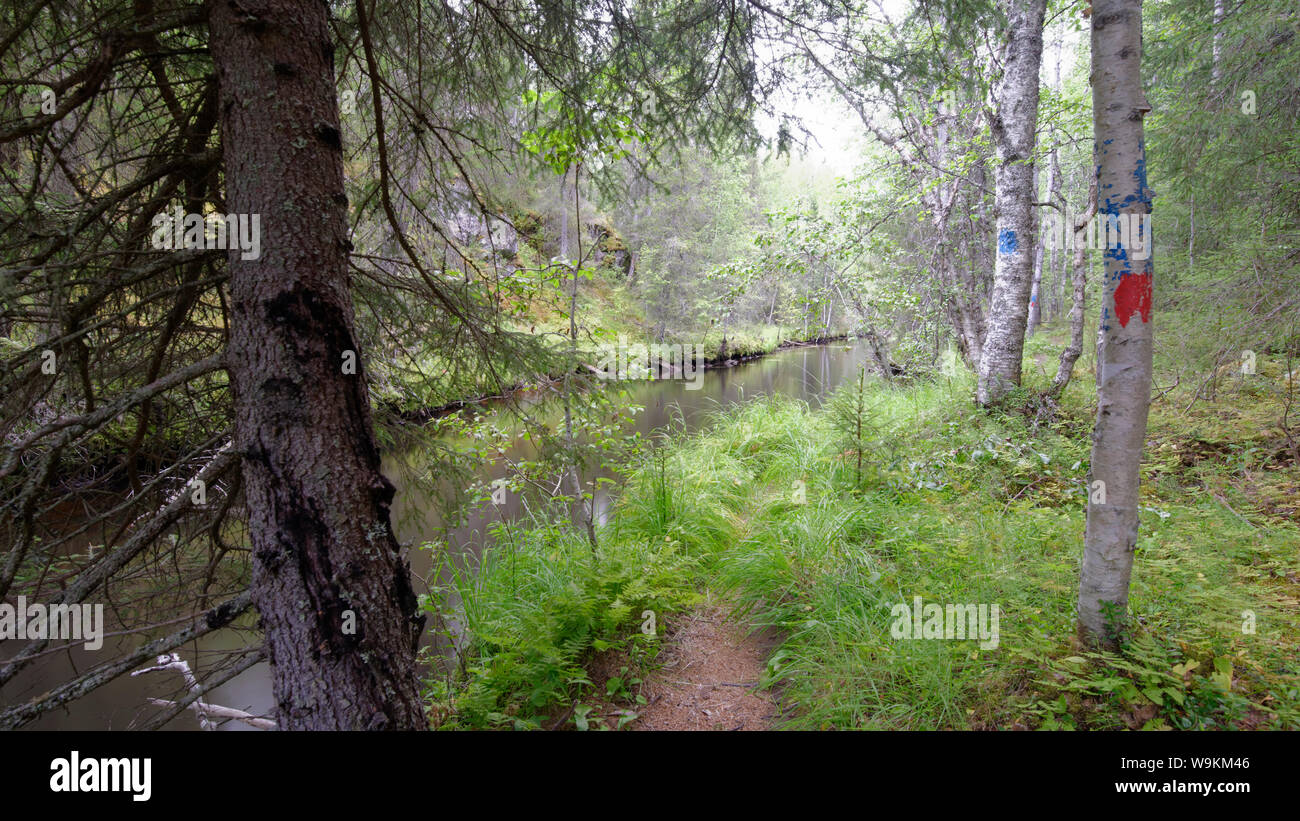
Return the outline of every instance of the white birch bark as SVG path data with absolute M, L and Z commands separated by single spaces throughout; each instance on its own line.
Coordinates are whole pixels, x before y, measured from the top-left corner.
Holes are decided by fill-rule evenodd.
M 1079 594 L 1079 635 L 1086 643 L 1116 647 L 1127 610 L 1129 584 L 1138 532 L 1139 473 L 1149 409 L 1152 365 L 1152 254 L 1140 260 L 1121 244 L 1105 251 L 1098 365 L 1098 406 L 1089 479 L 1090 495 Z M 1142 117 L 1150 108 L 1141 87 L 1141 0 L 1094 0 L 1091 38 L 1095 152 L 1100 196 L 1099 215 L 1150 214 L 1152 191 L 1147 187 Z M 1143 236 L 1144 248 L 1152 248 L 1152 237 Z
M 568 201 L 567 193 L 568 179 L 568 169 L 566 168 L 561 178 L 559 195 L 560 203 L 560 222 L 559 255 L 561 259 L 566 261 L 570 259 L 569 251 L 570 247 L 569 236 L 569 213 L 567 209 Z
M 997 250 L 994 285 L 978 373 L 977 401 L 982 405 L 996 404 L 1019 383 L 1035 250 L 1033 165 L 1039 96 L 1039 70 L 1041 65 L 1045 0 L 1002 0 L 1008 23 L 1008 40 L 1003 74 L 996 92 L 996 110 L 991 129 L 996 150 L 995 192 L 997 223 Z
M 1064 202 L 1062 195 L 1062 178 L 1055 122 L 1049 123 L 1049 140 L 1051 147 L 1049 158 L 1048 187 L 1047 201 L 1063 208 Z M 1052 45 L 1053 63 L 1053 90 L 1059 93 L 1061 89 L 1062 35 L 1059 27 Z M 1062 312 L 1062 303 L 1059 298 L 1065 289 L 1064 265 L 1060 266 L 1062 281 L 1057 289 L 1052 290 L 1052 295 L 1048 302 L 1047 320 L 1055 319 Z M 1049 272 L 1056 272 L 1058 268 L 1058 255 L 1064 256 L 1063 244 L 1053 243 L 1047 267 Z
M 1032 281 L 1030 299 L 1027 318 L 1026 338 L 1033 336 L 1041 320 L 1041 281 L 1044 250 L 1039 232 L 1036 228 L 1033 232 L 1035 237 L 1035 247 L 1032 271 Z M 1034 192 L 1036 198 L 1038 190 L 1038 179 L 1037 168 L 1035 168 L 1033 176 Z
M 1071 337 L 1069 343 L 1061 354 L 1056 376 L 1049 392 L 1053 398 L 1059 398 L 1069 384 L 1075 364 L 1082 352 L 1086 298 L 1086 281 L 1088 266 L 1086 256 L 1086 234 L 1087 226 L 1097 212 L 1097 185 L 1095 177 L 1090 187 L 1088 207 L 1073 225 L 1073 295 L 1070 316 Z
M 1212 81 L 1218 83 L 1222 76 L 1221 63 L 1223 34 L 1222 29 L 1222 23 L 1226 15 L 1225 0 L 1215 0 L 1213 12 L 1212 57 Z

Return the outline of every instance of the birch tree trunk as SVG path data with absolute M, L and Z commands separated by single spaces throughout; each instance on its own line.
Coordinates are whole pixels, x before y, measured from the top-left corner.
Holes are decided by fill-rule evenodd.
M 1097 185 L 1095 176 L 1090 186 L 1088 207 L 1073 225 L 1073 295 L 1070 315 L 1071 339 L 1060 355 L 1057 373 L 1049 393 L 1054 398 L 1060 398 L 1071 380 L 1073 369 L 1082 352 L 1084 321 L 1086 306 L 1086 284 L 1088 265 L 1086 254 L 1086 241 L 1087 226 L 1097 212 Z
M 996 216 L 992 207 L 991 197 L 979 195 L 972 207 L 978 230 L 971 236 L 976 245 L 971 256 L 976 265 L 976 273 L 970 298 L 980 310 L 980 321 L 979 352 L 982 352 L 986 322 L 984 307 L 991 299 L 996 263 Z M 975 185 L 981 192 L 987 190 L 989 185 L 989 175 L 984 160 L 973 163 L 971 177 Z M 978 367 L 973 371 L 978 375 Z
M 1062 181 L 1059 163 L 1059 153 L 1054 144 L 1049 159 L 1049 176 L 1048 201 L 1055 203 L 1060 207 L 1064 205 L 1061 190 Z M 1064 290 L 1064 284 L 1059 282 L 1056 286 L 1049 285 L 1048 289 L 1046 317 L 1047 321 L 1053 321 L 1061 315 L 1063 307 L 1060 297 Z M 1064 253 L 1064 248 L 1056 244 L 1052 244 L 1046 265 L 1049 273 L 1049 280 L 1059 275 L 1063 277 L 1064 265 L 1058 266 L 1058 261 Z M 1063 213 L 1060 218 L 1064 220 Z
M 1049 123 L 1049 140 L 1051 147 L 1049 158 L 1048 185 L 1047 201 L 1062 209 L 1061 218 L 1064 222 L 1062 190 L 1062 177 L 1055 119 Z M 1053 90 L 1059 93 L 1061 85 L 1062 37 L 1059 28 L 1052 45 L 1053 63 Z M 1060 297 L 1064 292 L 1066 284 L 1062 281 L 1057 288 L 1049 288 L 1050 294 L 1047 316 L 1049 321 L 1055 320 L 1061 313 L 1063 307 Z M 1064 248 L 1057 243 L 1053 243 L 1046 269 L 1055 277 L 1058 269 L 1058 254 L 1064 256 Z M 1065 265 L 1061 265 L 1060 273 L 1063 281 Z M 1039 295 L 1041 299 L 1041 287 Z
M 261 616 L 273 678 L 278 726 L 283 729 L 410 729 L 426 727 L 415 671 L 415 651 L 422 626 L 408 566 L 391 529 L 389 511 L 394 489 L 381 473 L 349 288 L 347 224 L 337 98 L 327 6 L 317 0 L 208 0 L 210 43 L 220 88 L 220 117 L 228 209 L 236 213 L 260 215 L 261 253 L 255 260 L 230 251 L 231 333 L 228 360 L 235 402 L 236 443 L 242 460 L 252 554 L 252 598 Z
M 1035 229 L 1035 246 L 1031 283 L 1031 289 L 1027 320 L 1026 337 L 1032 337 L 1041 321 L 1041 308 L 1040 303 L 1041 281 L 1044 249 L 1039 232 Z M 1038 186 L 1038 179 L 1037 168 L 1035 168 L 1033 177 L 1035 200 L 1037 196 Z
M 567 196 L 568 178 L 568 169 L 566 168 L 560 180 L 560 191 L 559 195 L 561 216 L 559 244 L 559 255 L 561 259 L 566 261 L 570 260 L 569 251 L 569 213 L 567 209 L 568 200 Z
M 1212 57 L 1212 82 L 1218 83 L 1222 75 L 1221 63 L 1223 34 L 1222 29 L 1222 24 L 1226 15 L 1225 0 L 1215 0 L 1213 10 Z
M 997 404 L 1019 382 L 1032 276 L 1035 243 L 1033 166 L 1039 95 L 1039 71 L 1041 62 L 1045 0 L 1004 0 L 1003 5 L 1008 21 L 1008 41 L 1003 75 L 998 85 L 995 112 L 991 129 L 996 149 L 995 189 L 997 224 L 997 251 L 994 284 L 978 375 L 977 400 L 981 405 Z
M 1098 375 L 1098 406 L 1089 477 L 1090 493 L 1078 605 L 1080 638 L 1089 644 L 1115 648 L 1124 627 L 1134 549 L 1137 541 L 1140 469 L 1151 392 L 1153 266 L 1150 252 L 1140 261 L 1126 244 L 1151 249 L 1151 236 L 1127 237 L 1105 251 Z M 1141 0 L 1094 0 L 1091 39 L 1095 153 L 1101 215 L 1150 214 L 1152 194 L 1146 181 L 1143 117 L 1150 108 L 1141 88 Z

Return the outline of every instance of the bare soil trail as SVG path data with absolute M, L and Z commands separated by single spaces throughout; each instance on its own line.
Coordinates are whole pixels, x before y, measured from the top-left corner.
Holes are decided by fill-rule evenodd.
M 648 702 L 638 709 L 639 718 L 629 726 L 636 730 L 765 730 L 773 727 L 777 706 L 770 692 L 758 690 L 770 654 L 779 641 L 773 630 L 747 632 L 746 627 L 729 618 L 727 608 L 717 603 L 706 603 L 681 616 L 667 637 L 657 669 L 648 676 L 640 691 Z

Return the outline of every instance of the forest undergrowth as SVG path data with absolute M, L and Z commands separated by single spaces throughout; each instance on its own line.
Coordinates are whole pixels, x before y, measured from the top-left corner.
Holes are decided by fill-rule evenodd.
M 777 727 L 796 729 L 1300 729 L 1300 468 L 1283 422 L 1289 385 L 1279 364 L 1263 356 L 1256 374 L 1225 374 L 1212 401 L 1183 391 L 1155 392 L 1143 471 L 1141 527 L 1132 580 L 1129 626 L 1120 653 L 1086 652 L 1073 639 L 1095 392 L 1086 359 L 1053 414 L 1044 413 L 1041 398 L 1064 330 L 1047 327 L 1026 349 L 1026 384 L 1001 412 L 980 411 L 972 406 L 973 376 L 952 365 L 930 379 L 888 385 L 870 379 L 846 386 L 821 410 L 787 399 L 761 398 L 718 413 L 704 433 L 650 453 L 632 474 L 593 550 L 580 530 L 550 520 L 499 528 L 496 546 L 429 598 L 430 608 L 463 601 L 459 662 L 427 684 L 432 723 L 439 727 L 624 728 L 636 722 L 641 684 L 655 667 L 665 629 L 709 595 L 734 603 L 733 617 L 754 630 L 772 628 L 780 635 L 762 681 L 780 705 Z M 898 638 L 896 606 L 911 608 L 918 598 L 927 605 L 998 605 L 995 640 Z

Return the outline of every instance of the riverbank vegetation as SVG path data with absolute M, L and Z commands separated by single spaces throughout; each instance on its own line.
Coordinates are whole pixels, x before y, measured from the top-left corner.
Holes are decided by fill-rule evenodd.
M 1293 0 L 546 0 L 256 0 L 40 0 L 0 7 L 0 608 L 0 727 L 172 727 L 231 696 L 256 727 L 282 729 L 637 728 L 654 684 L 682 660 L 676 631 L 725 613 L 763 639 L 733 657 L 749 666 L 715 686 L 763 694 L 774 715 L 654 725 L 825 728 L 1295 728 L 1296 504 L 1300 433 L 1300 162 L 1300 15 Z M 107 610 L 106 641 L 93 649 L 8 615 L 17 603 Z M 976 608 L 998 637 L 914 641 L 933 627 L 899 618 L 909 604 Z M 164 694 L 130 674 L 174 670 L 173 652 L 192 665 Z M 659 382 L 631 384 L 654 364 L 650 349 L 671 351 Z M 610 353 L 639 362 L 631 374 L 604 368 Z M 774 351 L 784 370 L 739 362 Z
M 445 727 L 575 727 L 598 704 L 609 728 L 635 723 L 639 683 L 654 670 L 661 639 L 641 630 L 651 612 L 659 634 L 704 597 L 721 597 L 748 628 L 775 627 L 781 637 L 763 679 L 779 706 L 778 727 L 808 729 L 1300 729 L 1300 610 L 1300 533 L 1296 513 L 1300 473 L 1281 424 L 1290 392 L 1278 367 L 1228 377 L 1215 400 L 1189 403 L 1188 392 L 1168 392 L 1154 404 L 1143 471 L 1142 530 L 1133 574 L 1133 627 L 1119 652 L 1093 651 L 1072 641 L 1094 400 L 1087 365 L 1052 417 L 1042 418 L 1035 397 L 1049 382 L 1034 363 L 1058 347 L 1065 329 L 1056 327 L 1030 344 L 1025 390 L 1007 412 L 992 415 L 970 408 L 971 375 L 956 366 L 928 380 L 896 385 L 875 381 L 848 385 L 822 410 L 773 396 L 718 413 L 704 433 L 657 448 L 628 482 L 594 551 L 578 529 L 552 524 L 504 526 L 481 562 L 443 588 L 466 603 L 460 665 L 431 685 L 435 722 Z M 998 603 L 1002 614 L 996 648 L 975 640 L 900 641 L 891 635 L 894 605 L 912 605 L 915 596 L 928 603 Z M 603 680 L 588 671 L 608 668 L 613 653 L 629 672 Z M 860 405 L 866 430 L 859 449 L 854 418 Z

